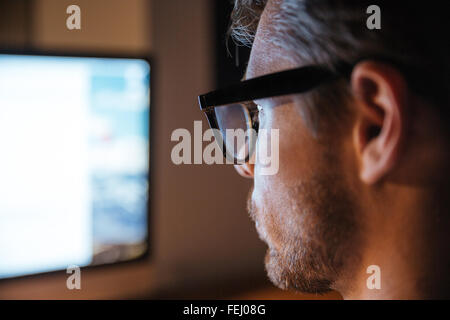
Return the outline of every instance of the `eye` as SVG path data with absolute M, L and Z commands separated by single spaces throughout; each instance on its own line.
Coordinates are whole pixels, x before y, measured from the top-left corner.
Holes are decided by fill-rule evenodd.
M 252 101 L 249 101 L 243 104 L 248 110 L 250 114 L 251 118 L 252 121 L 258 123 L 259 123 L 260 107 Z
M 260 114 L 258 109 L 256 109 L 252 114 L 252 121 L 254 122 L 258 122 L 259 124 L 259 120 Z
M 257 109 L 256 108 L 257 112 L 256 111 L 257 115 L 257 116 L 260 121 L 264 116 L 264 110 L 262 106 L 258 104 L 255 104 L 255 106 Z

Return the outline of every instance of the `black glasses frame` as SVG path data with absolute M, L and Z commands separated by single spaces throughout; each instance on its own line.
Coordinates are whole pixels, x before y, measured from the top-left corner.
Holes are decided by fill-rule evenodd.
M 315 65 L 311 65 L 274 73 L 243 81 L 225 88 L 214 91 L 198 96 L 200 108 L 205 114 L 211 128 L 220 130 L 214 109 L 217 107 L 225 107 L 229 105 L 254 100 L 286 95 L 293 94 L 303 93 L 313 89 L 323 83 L 337 78 L 342 76 L 343 72 L 337 72 L 323 66 Z M 244 105 L 248 111 L 246 115 L 247 119 L 248 127 L 258 131 L 258 123 L 252 120 L 253 116 L 258 112 L 256 108 Z M 226 147 L 220 137 L 215 138 L 220 140 L 219 146 L 223 152 L 224 157 L 227 159 L 231 158 L 226 151 Z M 351 70 L 351 66 L 344 65 L 337 69 L 346 73 Z M 245 157 L 245 163 L 249 160 L 251 153 Z M 233 163 L 240 162 L 233 156 Z

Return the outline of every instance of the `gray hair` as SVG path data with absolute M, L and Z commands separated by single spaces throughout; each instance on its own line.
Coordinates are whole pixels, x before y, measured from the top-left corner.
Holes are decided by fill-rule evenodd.
M 367 9 L 375 1 L 361 0 L 235 0 L 230 25 L 229 34 L 234 41 L 240 45 L 251 46 L 255 35 L 260 16 L 269 1 L 274 10 L 270 12 L 272 41 L 276 45 L 293 52 L 292 58 L 302 63 L 324 64 L 334 69 L 338 62 L 354 63 L 364 58 L 381 59 L 394 65 L 402 71 L 413 90 L 433 102 L 447 106 L 449 101 L 450 66 L 448 57 L 450 56 L 450 42 L 445 34 L 450 28 L 444 1 L 430 0 L 426 3 L 413 1 L 377 0 L 376 4 L 381 8 L 382 26 L 380 30 L 370 30 L 366 27 Z

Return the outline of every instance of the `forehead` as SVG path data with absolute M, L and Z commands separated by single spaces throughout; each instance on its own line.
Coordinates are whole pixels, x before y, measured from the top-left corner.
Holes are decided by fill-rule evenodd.
M 290 59 L 292 53 L 278 44 L 279 42 L 277 38 L 279 36 L 273 27 L 276 22 L 274 19 L 279 10 L 277 1 L 268 1 L 268 2 L 260 18 L 260 19 L 252 48 L 246 73 L 246 79 L 252 78 L 279 71 L 296 67 L 297 64 L 293 62 L 293 59 Z

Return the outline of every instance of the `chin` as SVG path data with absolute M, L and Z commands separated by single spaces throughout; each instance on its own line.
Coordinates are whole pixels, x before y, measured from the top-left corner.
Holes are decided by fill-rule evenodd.
M 265 259 L 265 267 L 267 275 L 271 282 L 277 287 L 284 290 L 290 289 L 291 287 L 289 283 L 285 277 L 283 277 L 283 273 L 280 267 L 280 262 L 277 255 L 274 250 L 269 248 L 266 252 Z
M 284 290 L 292 290 L 307 294 L 324 294 L 330 292 L 331 290 L 332 281 L 317 276 L 313 270 L 312 266 L 307 266 L 309 262 L 289 259 L 286 259 L 275 250 L 269 248 L 266 253 L 265 260 L 265 267 L 268 277 L 273 284 L 277 287 Z
M 340 178 L 333 175 L 321 175 L 298 184 L 287 189 L 273 187 L 274 193 L 257 194 L 255 190 L 248 204 L 250 215 L 255 222 L 258 235 L 269 247 L 265 259 L 265 269 L 270 280 L 278 287 L 282 289 L 292 289 L 305 293 L 323 294 L 330 291 L 339 277 L 361 249 L 357 241 L 360 237 L 357 221 L 356 206 L 351 195 Z M 349 252 L 356 253 L 349 256 Z

